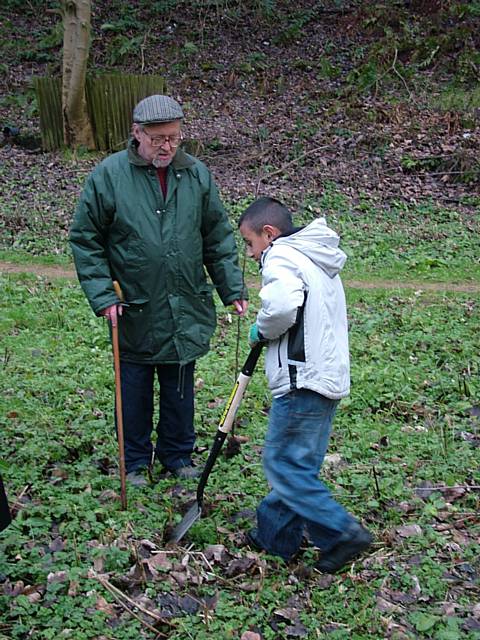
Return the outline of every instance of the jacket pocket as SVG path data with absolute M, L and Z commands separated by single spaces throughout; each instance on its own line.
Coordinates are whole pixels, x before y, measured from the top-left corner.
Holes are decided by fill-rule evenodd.
M 121 319 L 118 324 L 119 328 L 119 339 L 121 351 L 131 354 L 149 356 L 154 353 L 153 336 L 149 308 L 142 305 L 144 304 L 135 304 L 131 301 L 131 306 L 124 308 Z
M 216 314 L 211 285 L 206 285 L 199 293 L 188 298 L 182 306 L 182 317 L 183 333 L 197 348 L 206 349 L 212 336 L 216 326 Z

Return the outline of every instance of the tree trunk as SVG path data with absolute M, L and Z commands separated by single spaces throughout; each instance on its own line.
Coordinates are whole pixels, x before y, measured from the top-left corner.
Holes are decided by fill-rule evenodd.
M 75 148 L 81 146 L 91 149 L 95 148 L 92 126 L 89 119 L 86 103 L 85 90 L 86 71 L 90 44 L 91 9 L 91 0 L 62 0 L 64 30 L 63 53 L 62 98 L 63 127 L 64 141 L 67 146 Z

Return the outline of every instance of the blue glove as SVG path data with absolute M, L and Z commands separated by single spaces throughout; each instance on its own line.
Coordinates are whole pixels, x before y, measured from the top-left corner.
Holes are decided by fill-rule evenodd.
M 249 336 L 249 343 L 250 347 L 254 347 L 257 343 L 261 342 L 265 342 L 265 339 L 259 331 L 256 323 L 255 323 L 250 327 Z

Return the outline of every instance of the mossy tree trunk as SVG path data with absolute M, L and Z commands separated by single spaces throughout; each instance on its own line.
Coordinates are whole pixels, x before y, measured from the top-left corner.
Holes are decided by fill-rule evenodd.
M 91 0 L 62 0 L 62 5 L 64 32 L 63 49 L 62 104 L 64 143 L 69 147 L 75 148 L 81 146 L 91 149 L 95 148 L 92 126 L 88 114 L 85 93 L 86 74 L 90 42 L 91 16 Z

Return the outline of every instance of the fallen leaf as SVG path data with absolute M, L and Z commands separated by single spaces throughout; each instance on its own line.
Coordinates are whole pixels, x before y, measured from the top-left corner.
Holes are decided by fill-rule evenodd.
M 164 552 L 157 552 L 149 558 L 144 561 L 148 566 L 152 572 L 160 570 L 161 571 L 169 571 L 172 567 L 172 563 L 169 558 L 168 554 Z
M 320 589 L 328 589 L 335 580 L 335 576 L 328 574 L 322 574 L 317 577 L 315 581 L 315 586 Z
M 212 400 L 207 403 L 207 407 L 210 409 L 214 409 L 219 407 L 223 404 L 224 400 L 221 398 L 216 397 L 216 398 Z
M 415 524 L 405 525 L 394 530 L 400 536 L 405 538 L 423 535 L 423 530 L 419 525 Z
M 466 631 L 476 631 L 480 630 L 480 620 L 478 620 L 474 618 L 467 618 L 466 622 L 462 625 L 462 629 Z
M 443 616 L 444 615 L 450 617 L 452 617 L 456 615 L 456 610 L 460 606 L 453 602 L 444 602 L 442 605 L 440 610 Z
M 304 625 L 299 622 L 297 622 L 293 625 L 286 626 L 281 629 L 282 633 L 289 637 L 296 637 L 303 638 L 308 635 L 308 631 Z M 272 628 L 276 631 L 281 631 L 278 625 L 274 620 L 270 624 Z
M 293 622 L 297 620 L 300 612 L 296 609 L 292 608 L 285 608 L 281 609 L 278 609 L 274 611 L 274 615 L 275 615 L 284 619 L 290 622 Z
M 3 585 L 3 593 L 7 596 L 14 597 L 22 593 L 25 587 L 24 582 L 20 580 L 13 584 L 7 579 Z
M 441 492 L 446 502 L 451 503 L 465 495 L 466 489 L 462 487 L 447 487 L 445 491 Z
M 224 562 L 228 558 L 228 554 L 224 545 L 220 544 L 210 545 L 205 549 L 204 554 L 207 560 L 213 560 L 219 563 Z
M 57 583 L 66 582 L 68 579 L 68 573 L 65 571 L 59 571 L 55 572 L 50 572 L 47 576 L 47 582 L 50 583 Z
M 179 596 L 175 594 L 163 593 L 157 597 L 157 605 L 160 611 L 160 616 L 166 618 L 176 617 L 180 615 L 193 615 L 199 610 L 203 603 L 200 599 L 194 598 L 188 594 L 184 596 Z
M 25 594 L 29 601 L 33 603 L 38 602 L 42 599 L 42 594 L 40 591 L 36 590 L 29 593 Z
M 233 577 L 242 574 L 246 573 L 251 568 L 255 565 L 255 561 L 253 558 L 245 557 L 236 559 L 229 563 L 228 567 L 226 569 L 226 573 L 227 577 Z
M 171 571 L 169 575 L 182 588 L 186 585 L 188 578 L 188 577 L 185 573 L 176 571 Z
M 238 583 L 237 588 L 243 591 L 250 592 L 254 592 L 258 591 L 259 587 L 259 583 L 257 582 L 243 582 L 239 584 Z
M 120 495 L 116 492 L 114 490 L 108 489 L 102 492 L 99 496 L 99 501 L 103 504 L 109 503 L 118 500 L 120 500 Z
M 95 605 L 96 609 L 111 616 L 115 614 L 115 608 L 113 604 L 106 601 L 106 599 L 102 596 L 98 596 Z
M 219 597 L 219 593 L 217 590 L 214 595 L 210 597 L 206 596 L 204 599 L 205 607 L 210 611 L 214 611 L 218 603 Z
M 377 610 L 383 613 L 391 613 L 398 612 L 402 611 L 403 607 L 398 604 L 396 604 L 389 600 L 381 596 L 377 596 L 376 601 L 376 606 Z
M 410 640 L 411 634 L 408 628 L 401 625 L 390 620 L 389 619 L 386 629 L 386 633 L 387 633 L 386 637 L 391 638 L 395 638 L 395 640 Z
M 338 466 L 342 463 L 343 459 L 341 455 L 337 453 L 333 453 L 335 454 L 329 454 L 325 455 L 324 459 L 323 464 L 322 466 L 327 469 L 339 467 Z
M 49 546 L 49 549 L 52 553 L 64 550 L 65 546 L 64 540 L 60 535 L 53 540 L 52 541 Z

